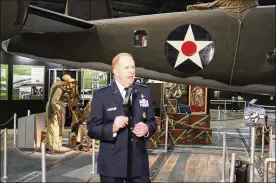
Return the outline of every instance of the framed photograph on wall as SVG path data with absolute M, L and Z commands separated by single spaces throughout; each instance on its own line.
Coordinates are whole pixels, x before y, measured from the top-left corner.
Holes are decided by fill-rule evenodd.
M 44 91 L 45 71 L 45 66 L 27 65 L 13 65 L 13 92 L 12 99 L 15 100 L 43 100 L 44 98 Z
M 208 88 L 204 87 L 197 86 L 193 85 L 190 85 L 189 88 L 189 105 L 191 108 L 192 114 L 207 114 L 207 92 Z

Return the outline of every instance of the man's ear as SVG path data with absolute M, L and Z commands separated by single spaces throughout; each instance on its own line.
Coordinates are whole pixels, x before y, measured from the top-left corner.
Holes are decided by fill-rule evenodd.
M 118 70 L 117 69 L 113 69 L 113 74 L 116 76 L 120 75 L 118 74 Z

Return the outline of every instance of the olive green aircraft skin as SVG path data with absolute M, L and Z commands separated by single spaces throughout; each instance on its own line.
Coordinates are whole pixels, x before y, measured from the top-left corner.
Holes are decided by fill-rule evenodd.
M 238 20 L 232 17 L 238 14 L 223 11 L 222 9 L 211 10 L 171 13 L 112 19 L 108 19 L 93 21 L 86 21 L 67 16 L 32 6 L 30 6 L 28 16 L 24 27 L 21 32 L 3 44 L 3 48 L 7 51 L 14 54 L 32 58 L 39 58 L 47 61 L 71 66 L 79 68 L 86 68 L 111 72 L 111 62 L 113 57 L 120 52 L 130 52 L 134 57 L 137 69 L 136 72 L 137 76 L 171 82 L 203 86 L 225 90 L 229 90 L 252 93 L 275 95 L 275 67 L 266 61 L 266 55 L 275 49 L 275 6 L 263 6 L 250 9 L 241 13 L 242 21 L 240 33 Z M 199 72 L 191 74 L 178 71 L 170 65 L 165 55 L 164 48 L 168 35 L 176 28 L 185 24 L 195 24 L 200 26 L 209 32 L 214 42 L 214 54 L 213 58 L 208 66 Z M 137 30 L 147 30 L 147 47 L 134 47 L 134 32 Z M 237 47 L 236 60 L 234 65 L 236 47 Z

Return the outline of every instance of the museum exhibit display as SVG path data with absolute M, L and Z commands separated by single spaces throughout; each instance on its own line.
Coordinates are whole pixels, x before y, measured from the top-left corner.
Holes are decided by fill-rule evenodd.
M 1 64 L 0 66 L 1 70 L 0 81 L 1 81 L 0 94 L 0 100 L 8 100 L 8 75 L 9 77 L 8 70 L 8 65 L 6 64 Z
M 188 104 L 188 86 L 186 85 L 174 83 L 164 82 L 164 104 L 167 104 L 167 100 L 170 99 L 174 99 L 176 100 L 178 104 Z
M 12 99 L 15 100 L 43 100 L 44 98 L 44 93 L 45 71 L 45 67 L 43 66 L 27 65 L 13 65 L 13 88 Z
M 119 156 L 121 149 L 119 140 L 111 136 L 111 125 L 99 125 L 103 120 L 94 120 L 98 133 L 92 134 L 93 138 L 101 139 L 101 143 L 87 137 L 88 118 L 95 106 L 90 110 L 91 98 L 96 88 L 100 88 L 112 82 L 112 60 L 119 52 L 131 53 L 135 62 L 135 81 L 147 85 L 151 92 L 152 97 L 148 103 L 154 105 L 155 118 L 157 122 L 157 131 L 147 140 L 133 138 L 127 142 L 143 146 L 144 158 L 132 165 L 136 168 L 145 163 L 149 164 L 149 177 L 152 182 L 247 182 L 275 182 L 275 65 L 276 61 L 275 34 L 275 0 L 86 0 L 0 0 L 1 8 L 1 39 L 2 43 L 1 60 L 1 72 L 0 104 L 1 112 L 1 142 L 6 141 L 1 154 L 1 166 L 8 171 L 1 171 L 1 182 L 100 182 L 102 172 L 98 169 L 102 163 L 96 159 L 101 157 L 100 150 L 113 151 L 110 158 L 124 167 L 131 163 L 122 161 L 130 156 Z M 52 124 L 52 118 L 46 121 L 48 103 L 51 99 L 51 87 L 63 78 L 67 73 L 76 80 L 61 90 L 62 100 L 55 100 L 61 104 L 57 111 L 59 131 L 57 139 L 63 148 L 51 154 L 44 146 L 50 130 L 46 130 L 46 123 Z M 43 88 L 39 88 L 38 68 L 33 66 L 44 66 Z M 108 100 L 105 106 L 111 114 L 119 109 L 113 102 Z M 261 106 L 266 112 L 246 111 L 247 106 Z M 116 178 L 122 171 L 105 166 Z M 34 67 L 34 79 L 29 79 L 31 71 L 27 67 Z M 105 129 L 111 139 L 102 137 Z M 129 114 L 129 124 L 136 116 Z M 130 124 L 128 127 L 128 133 L 131 134 Z M 13 67 L 20 64 L 23 68 Z M 127 76 L 131 81 L 134 77 Z M 107 124 L 109 119 L 103 119 Z
M 51 85 L 57 81 L 61 80 L 62 76 L 67 73 L 68 74 L 73 78 L 79 81 L 80 79 L 81 73 L 81 69 L 75 69 L 69 68 L 71 69 L 63 68 L 51 68 L 53 69 L 49 69 L 48 82 L 48 94 L 50 90 Z
M 110 74 L 106 72 L 103 72 L 94 70 L 86 69 L 82 69 L 82 77 L 81 86 L 82 84 L 81 90 L 81 94 L 82 94 L 84 99 L 89 100 L 92 96 L 92 94 L 95 89 L 103 87 L 108 85 L 108 77 L 110 77 Z
M 189 105 L 193 114 L 206 114 L 207 112 L 207 90 L 209 90 L 205 87 L 203 87 L 191 85 L 189 87 Z
M 76 146 L 78 150 L 83 150 L 87 151 L 91 149 L 92 147 L 92 141 L 87 134 L 87 122 L 89 118 L 90 114 L 91 106 L 91 100 L 93 99 L 90 99 L 87 105 L 83 108 L 77 106 L 76 108 L 71 110 L 72 116 L 71 130 L 69 131 L 68 138 L 68 146 L 71 148 L 75 148 Z M 99 142 L 100 141 L 96 141 L 96 144 L 98 148 Z
M 171 83 L 165 83 L 164 86 L 164 102 L 164 107 L 166 114 L 168 117 L 168 144 L 171 145 L 198 144 L 212 144 L 212 131 L 210 128 L 210 117 L 207 113 L 207 88 L 196 86 L 188 86 L 184 85 Z M 166 126 L 164 118 L 163 120 L 157 120 L 160 122 L 159 127 L 157 131 L 151 139 L 147 143 L 147 148 L 158 148 L 160 144 L 165 144 L 165 130 Z M 187 101 L 188 95 L 191 102 L 192 106 L 187 105 L 182 102 Z M 189 96 L 187 89 L 189 87 L 190 89 Z

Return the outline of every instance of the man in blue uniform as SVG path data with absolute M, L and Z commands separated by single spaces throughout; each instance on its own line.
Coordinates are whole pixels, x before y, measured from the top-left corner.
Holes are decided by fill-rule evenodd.
M 115 80 L 112 84 L 104 88 L 94 91 L 91 110 L 91 115 L 88 124 L 88 134 L 90 138 L 100 140 L 100 145 L 98 159 L 98 172 L 100 175 L 101 182 L 124 182 L 128 175 L 128 141 L 131 144 L 131 176 L 131 182 L 150 182 L 149 169 L 148 155 L 146 147 L 146 140 L 150 138 L 157 130 L 157 124 L 155 120 L 155 115 L 150 93 L 150 89 L 146 86 L 140 84 L 134 83 L 135 73 L 135 63 L 132 56 L 127 53 L 120 53 L 112 60 L 112 68 Z M 133 92 L 130 97 L 131 105 L 131 115 L 129 119 L 124 109 L 123 103 L 125 98 L 126 93 L 125 89 L 130 87 L 133 87 Z M 130 142 L 128 140 L 128 129 L 132 130 Z

